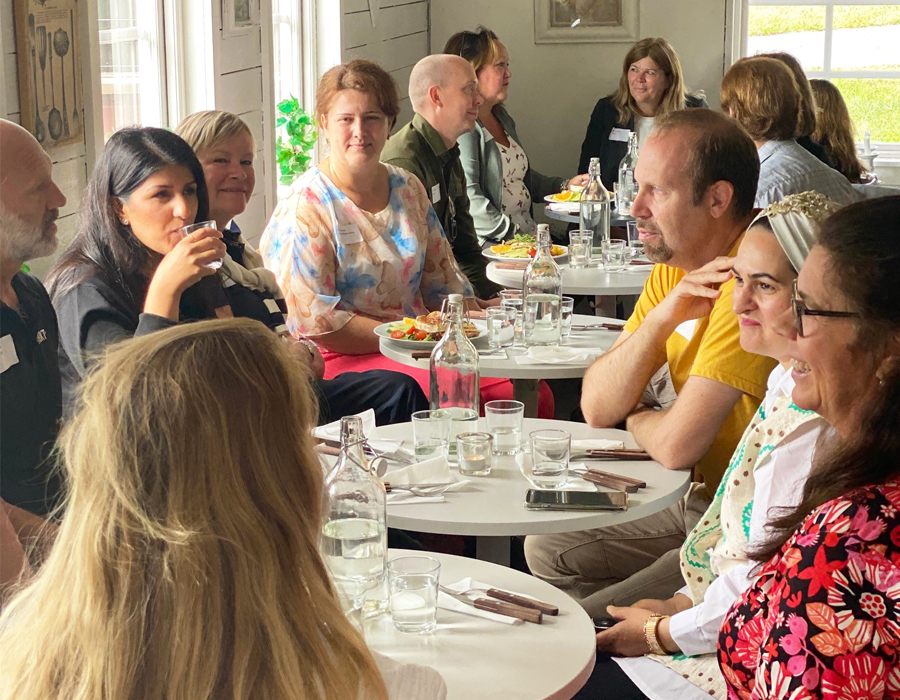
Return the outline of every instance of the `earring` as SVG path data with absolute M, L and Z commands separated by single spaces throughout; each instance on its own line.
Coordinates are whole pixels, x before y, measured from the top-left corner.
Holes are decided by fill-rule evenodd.
M 126 219 L 120 219 L 121 223 L 125 226 L 129 226 L 129 221 Z

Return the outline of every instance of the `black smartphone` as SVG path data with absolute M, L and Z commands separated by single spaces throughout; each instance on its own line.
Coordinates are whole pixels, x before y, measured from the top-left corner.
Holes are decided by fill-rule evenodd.
M 610 617 L 602 616 L 600 617 L 594 617 L 593 621 L 595 628 L 598 632 L 607 630 L 614 626 L 620 620 Z
M 529 509 L 569 510 L 583 510 L 587 511 L 602 510 L 622 511 L 627 509 L 628 494 L 621 492 L 595 492 L 573 491 L 550 491 L 530 489 L 526 492 L 525 507 Z

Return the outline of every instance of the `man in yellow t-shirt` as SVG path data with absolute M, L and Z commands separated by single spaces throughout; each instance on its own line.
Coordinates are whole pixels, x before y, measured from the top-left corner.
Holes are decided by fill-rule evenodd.
M 656 263 L 632 316 L 612 349 L 594 363 L 584 377 L 581 406 L 587 422 L 594 427 L 613 427 L 624 421 L 638 443 L 668 469 L 696 469 L 704 483 L 694 485 L 685 500 L 656 515 L 622 525 L 588 531 L 526 538 L 526 558 L 533 573 L 578 597 L 591 615 L 606 615 L 606 605 L 629 605 L 642 598 L 668 598 L 683 585 L 677 559 L 679 548 L 708 505 L 738 441 L 765 394 L 767 378 L 775 361 L 745 352 L 740 346 L 738 320 L 732 309 L 731 261 L 752 218 L 759 165 L 755 144 L 735 120 L 710 110 L 683 110 L 662 119 L 644 146 L 634 175 L 641 188 L 632 208 L 647 256 Z M 667 365 L 677 397 L 668 409 L 641 404 L 648 382 Z

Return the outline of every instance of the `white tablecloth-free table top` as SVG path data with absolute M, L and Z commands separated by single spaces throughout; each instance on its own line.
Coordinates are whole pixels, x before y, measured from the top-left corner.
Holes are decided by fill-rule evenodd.
M 597 296 L 638 295 L 643 291 L 644 284 L 649 276 L 653 265 L 630 266 L 621 272 L 607 272 L 601 267 L 572 269 L 566 262 L 560 266 L 562 271 L 562 288 L 564 294 L 576 294 Z M 520 270 L 498 269 L 496 261 L 487 265 L 486 275 L 489 279 L 505 287 L 519 289 L 523 287 L 524 269 Z
M 544 616 L 542 624 L 509 625 L 439 608 L 437 614 L 438 627 L 431 633 L 423 635 L 404 634 L 394 628 L 388 613 L 366 621 L 366 641 L 372 649 L 399 662 L 426 665 L 439 670 L 448 687 L 448 700 L 568 700 L 583 686 L 593 669 L 595 658 L 595 635 L 592 622 L 583 609 L 571 598 L 549 584 L 517 571 L 486 562 L 439 553 L 390 550 L 390 558 L 424 554 L 441 561 L 440 581 L 445 584 L 470 576 L 479 581 L 558 605 L 559 616 Z
M 690 487 L 691 470 L 678 471 L 666 469 L 656 461 L 590 461 L 588 466 L 605 471 L 636 477 L 646 482 L 648 487 L 630 495 L 627 511 L 561 511 L 529 510 L 524 507 L 525 494 L 531 486 L 519 469 L 513 456 L 494 457 L 492 473 L 486 477 L 470 477 L 470 484 L 461 490 L 445 494 L 446 502 L 435 503 L 387 505 L 389 527 L 428 533 L 477 536 L 478 558 L 508 565 L 510 536 L 560 533 L 597 528 L 632 521 L 661 511 L 680 500 Z M 604 438 L 624 441 L 626 447 L 638 447 L 630 433 L 613 429 L 594 429 L 582 423 L 525 418 L 523 425 L 523 441 L 533 429 L 556 428 L 569 431 L 574 439 Z M 407 423 L 376 428 L 373 437 L 411 441 L 412 427 Z M 478 422 L 478 431 L 487 430 L 483 417 Z M 384 480 L 391 481 L 389 470 Z
M 580 213 L 576 211 L 567 212 L 554 209 L 549 205 L 545 207 L 544 214 L 549 218 L 569 223 L 580 223 Z M 610 213 L 610 222 L 611 226 L 615 226 L 624 227 L 628 221 L 632 221 L 635 219 L 628 214 L 620 216 L 614 206 Z

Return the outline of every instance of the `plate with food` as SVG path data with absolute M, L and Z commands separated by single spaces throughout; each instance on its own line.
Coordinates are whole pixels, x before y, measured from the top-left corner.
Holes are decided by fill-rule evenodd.
M 545 202 L 552 205 L 554 210 L 571 213 L 577 213 L 580 208 L 581 191 L 568 190 L 567 191 L 544 196 Z
M 535 236 L 527 234 L 516 234 L 512 240 L 492 246 L 487 249 L 483 250 L 483 255 L 490 260 L 505 262 L 518 260 L 527 261 L 534 257 L 537 253 Z M 568 255 L 567 247 L 553 244 L 551 248 L 551 256 L 560 263 Z
M 441 311 L 434 311 L 430 313 L 413 318 L 406 317 L 400 321 L 391 322 L 379 325 L 374 330 L 379 337 L 384 338 L 402 347 L 425 349 L 434 347 L 446 331 L 448 323 L 441 320 Z M 486 325 L 482 322 L 477 323 L 466 320 L 464 324 L 464 330 L 468 338 L 474 342 L 488 335 Z

